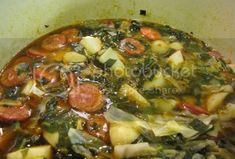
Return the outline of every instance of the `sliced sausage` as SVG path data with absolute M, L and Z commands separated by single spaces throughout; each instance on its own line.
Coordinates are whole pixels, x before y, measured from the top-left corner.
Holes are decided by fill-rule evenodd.
M 86 126 L 86 129 L 88 133 L 101 139 L 106 142 L 109 140 L 109 135 L 108 131 L 109 131 L 108 123 L 104 117 L 103 115 L 91 115 L 88 119 L 85 126 Z
M 72 29 L 68 29 L 62 32 L 62 33 L 66 38 L 68 43 L 75 42 L 81 41 L 80 40 L 79 35 L 79 31 L 77 29 L 73 28 Z
M 141 45 L 141 42 L 133 38 L 126 38 L 122 40 L 120 44 L 120 49 L 130 55 L 137 55 L 141 54 L 145 51 L 145 47 L 142 43 Z
M 49 51 L 53 51 L 58 49 L 64 47 L 64 46 L 66 42 L 66 37 L 62 34 L 54 34 L 47 37 L 47 38 L 42 41 L 42 46 L 41 44 L 42 48 L 43 48 Z
M 77 79 L 75 78 L 77 78 L 75 74 L 76 73 L 69 73 L 68 76 L 68 84 L 70 88 L 72 88 L 76 87 L 77 83 Z
M 69 93 L 69 103 L 73 108 L 78 110 L 81 111 L 88 112 L 90 113 L 95 112 L 99 110 L 103 107 L 103 101 L 104 103 L 103 96 L 103 95 L 97 86 L 93 84 L 89 83 L 84 83 L 86 84 L 81 84 L 73 88 Z
M 21 78 L 23 77 L 20 78 L 17 73 L 14 69 L 13 67 L 9 68 L 6 71 L 5 69 L 1 76 L 1 82 L 4 86 L 11 87 L 9 86 L 14 86 L 22 84 L 25 79 L 25 77 Z
M 38 57 L 44 57 L 48 55 L 49 53 L 50 52 L 42 48 L 36 47 L 32 47 L 27 50 L 27 54 L 28 56 L 33 58 Z
M 32 63 L 32 59 L 31 58 L 26 56 L 21 56 L 23 57 L 20 57 L 16 59 L 15 58 L 15 62 L 14 60 L 12 65 L 16 65 L 22 63 L 26 63 L 30 65 L 31 67 Z
M 19 107 L 8 107 L 0 106 L 0 121 L 3 122 L 19 121 L 23 121 L 29 118 L 31 114 L 30 110 L 26 107 L 25 106 Z
M 149 27 L 142 27 L 140 30 L 141 34 L 143 35 L 150 40 L 159 40 L 161 37 L 160 33 L 157 31 Z
M 30 76 L 31 72 L 30 67 L 29 68 L 25 68 L 23 67 L 28 67 L 27 64 L 23 63 L 19 63 L 21 64 L 18 64 L 14 66 L 10 67 L 3 71 L 3 73 L 1 75 L 0 79 L 2 84 L 5 86 L 9 87 L 23 84 Z
M 24 57 L 19 58 L 12 62 L 12 64 L 3 71 L 0 78 L 2 84 L 5 86 L 9 87 L 23 84 L 28 77 L 29 79 L 29 76 L 31 72 L 31 59 L 28 57 L 24 56 Z
M 58 71 L 56 70 L 52 70 L 54 69 L 50 70 L 46 65 L 44 66 L 40 66 L 39 68 L 35 68 L 34 71 L 34 79 L 41 81 L 41 80 L 45 80 L 45 83 L 54 83 L 58 81 L 59 81 L 60 75 Z

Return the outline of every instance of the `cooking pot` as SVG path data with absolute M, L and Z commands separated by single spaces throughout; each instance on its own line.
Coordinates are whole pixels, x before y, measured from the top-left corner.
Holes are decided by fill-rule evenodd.
M 137 19 L 165 24 L 169 25 L 192 34 L 208 43 L 211 46 L 219 50 L 228 58 L 229 58 L 235 62 L 235 11 L 234 13 L 235 4 L 235 0 L 198 0 L 194 1 L 186 0 L 108 0 L 26 0 L 22 1 L 18 0 L 0 0 L 0 68 L 9 61 L 9 59 L 30 42 L 44 34 L 61 27 L 68 25 L 75 24 L 82 20 L 91 19 L 121 18 L 128 19 Z

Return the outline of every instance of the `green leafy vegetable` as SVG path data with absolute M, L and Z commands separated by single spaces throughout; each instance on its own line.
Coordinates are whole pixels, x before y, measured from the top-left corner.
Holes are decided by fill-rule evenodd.
M 67 134 L 70 128 L 75 128 L 76 126 L 77 117 L 72 113 L 65 110 L 57 110 L 57 102 L 56 98 L 52 98 L 47 104 L 45 113 L 42 115 L 41 120 L 41 125 L 43 129 L 44 130 L 50 133 L 58 132 L 59 134 L 59 141 L 57 145 L 55 146 L 61 151 L 65 153 L 67 153 L 69 146 L 70 148 L 70 143 L 69 138 Z
M 195 118 L 196 119 L 193 119 L 192 123 L 191 121 L 189 125 L 195 130 L 200 132 L 204 132 L 208 130 L 209 127 L 206 125 L 200 120 Z
M 96 35 L 101 38 L 101 40 L 105 43 L 103 44 L 107 47 L 118 47 L 119 44 L 117 43 L 125 37 L 125 34 L 124 33 L 120 31 L 116 31 L 109 28 L 101 28 L 97 31 Z
M 182 134 L 175 134 L 177 135 L 166 136 L 162 137 L 161 140 L 165 145 L 167 145 L 171 146 L 183 144 L 185 141 L 184 136 L 183 138 Z
M 16 70 L 17 68 L 17 75 L 19 76 L 24 73 L 29 73 L 30 72 L 30 68 L 29 64 L 25 63 L 20 63 L 19 65 L 18 63 Z
M 90 150 L 95 151 L 93 152 L 98 153 L 103 151 L 108 148 L 107 147 L 105 143 L 101 140 L 97 138 L 86 133 L 86 132 L 71 128 L 68 133 L 69 138 L 72 145 L 72 148 L 75 152 L 85 156 L 85 157 L 89 158 L 93 158 Z

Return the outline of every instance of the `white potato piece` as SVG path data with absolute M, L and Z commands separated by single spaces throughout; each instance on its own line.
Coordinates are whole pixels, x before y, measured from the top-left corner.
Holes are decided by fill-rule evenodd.
M 121 55 L 116 51 L 111 48 L 110 48 L 106 50 L 98 59 L 100 62 L 104 64 L 106 62 L 110 59 L 115 60 L 116 60 L 114 64 L 111 66 L 111 70 L 112 70 L 115 76 L 120 77 L 124 76 L 125 74 L 125 66 L 122 61 L 120 57 Z
M 156 107 L 158 111 L 162 113 L 172 111 L 176 106 L 178 102 L 179 101 L 177 101 L 173 99 L 155 98 L 157 99 L 150 100 L 153 102 L 154 107 Z
M 167 85 L 166 81 L 162 73 L 160 72 L 159 72 L 154 76 L 153 80 L 149 81 L 146 81 L 143 86 L 143 89 L 146 90 L 150 90 L 156 88 L 156 89 L 161 88 Z
M 8 153 L 7 155 L 7 159 L 51 159 L 53 158 L 52 153 L 52 149 L 50 145 L 43 145 L 45 146 L 40 146 L 27 148 L 18 150 L 14 152 Z
M 216 93 L 209 96 L 206 101 L 207 110 L 210 112 L 212 112 L 218 109 L 218 107 L 219 107 L 223 104 L 224 100 L 229 94 L 228 92 L 218 92 L 220 93 Z
M 65 64 L 70 63 L 80 63 L 88 61 L 87 60 L 86 56 L 83 55 L 75 52 L 69 52 L 65 53 L 63 57 L 63 61 Z
M 146 107 L 150 106 L 150 103 L 135 89 L 134 88 L 127 84 L 123 84 L 120 89 L 119 92 L 120 96 L 125 97 L 127 97 L 129 101 L 134 103 L 141 107 Z
M 102 43 L 100 39 L 101 38 L 96 37 L 88 36 L 85 37 L 84 36 L 80 42 L 81 45 L 84 46 L 86 50 L 87 50 L 89 55 L 93 55 L 99 51 L 100 51 L 102 47 Z
M 59 133 L 57 132 L 52 133 L 45 131 L 43 131 L 43 136 L 46 141 L 51 145 L 56 148 L 57 143 L 58 145 L 59 139 Z
M 167 61 L 172 67 L 176 67 L 183 63 L 184 61 L 184 59 L 181 51 L 179 51 L 181 50 L 177 51 L 170 56 L 167 60 Z
M 169 45 L 165 42 L 162 40 L 155 40 L 157 41 L 153 41 L 151 45 L 152 52 L 153 51 L 157 53 L 162 54 L 166 53 L 169 49 Z
M 174 42 L 170 44 L 170 48 L 174 49 L 175 50 L 179 50 L 183 49 L 183 45 L 179 42 Z
M 140 135 L 138 131 L 132 127 L 126 124 L 119 123 L 117 124 L 111 124 L 109 134 L 110 134 L 110 138 L 111 142 L 114 146 L 117 145 L 129 144 L 131 143 L 138 138 L 139 134 Z

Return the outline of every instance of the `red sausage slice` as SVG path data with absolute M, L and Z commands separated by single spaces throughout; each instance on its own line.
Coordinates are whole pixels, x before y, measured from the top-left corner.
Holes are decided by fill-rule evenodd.
M 21 56 L 23 57 L 20 57 L 14 60 L 16 61 L 13 61 L 13 65 L 15 65 L 21 63 L 26 63 L 30 65 L 30 67 L 32 63 L 32 59 L 31 58 L 26 56 Z
M 48 55 L 50 53 L 46 50 L 41 48 L 33 47 L 31 49 L 30 47 L 27 51 L 27 54 L 28 56 L 33 58 L 38 57 L 43 57 Z
M 157 40 L 161 38 L 161 37 L 160 33 L 153 29 L 148 27 L 142 27 L 140 30 L 141 34 L 143 35 L 150 40 Z
M 50 83 L 54 83 L 58 81 L 60 77 L 58 76 L 60 76 L 58 71 L 52 69 L 50 70 L 46 65 L 35 69 L 34 72 L 34 78 L 37 80 L 45 79 L 46 81 Z
M 19 121 L 23 121 L 29 118 L 31 114 L 30 110 L 24 106 L 20 107 L 8 107 L 0 106 L 0 121 L 3 122 Z
M 66 38 L 68 43 L 75 42 L 81 41 L 80 40 L 79 35 L 78 37 L 79 31 L 77 29 L 73 28 L 72 29 L 68 29 L 62 32 L 62 33 Z
M 66 41 L 66 37 L 62 34 L 54 34 L 47 37 L 47 38 L 42 41 L 42 46 L 41 44 L 42 48 L 43 48 L 50 51 L 53 51 L 63 47 L 65 45 Z
M 0 79 L 2 84 L 7 87 L 19 85 L 23 84 L 29 76 L 29 75 L 31 71 L 31 59 L 28 57 L 22 57 L 13 62 L 13 66 L 11 66 L 2 72 Z
M 122 40 L 120 44 L 120 49 L 127 53 L 127 54 L 132 55 L 137 55 L 142 54 L 145 50 L 145 46 L 138 41 L 138 40 L 131 38 L 126 38 Z
M 75 73 L 69 73 L 68 76 L 68 84 L 70 88 L 72 88 L 76 87 L 77 83 L 77 81 Z
M 89 83 L 85 83 L 77 86 L 72 89 L 69 94 L 69 103 L 73 108 L 78 110 L 81 111 L 88 112 L 90 113 L 95 112 L 99 110 L 103 107 L 103 95 L 97 86 L 93 84 Z

